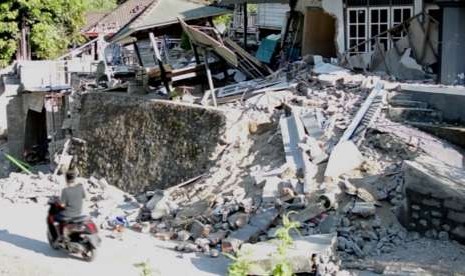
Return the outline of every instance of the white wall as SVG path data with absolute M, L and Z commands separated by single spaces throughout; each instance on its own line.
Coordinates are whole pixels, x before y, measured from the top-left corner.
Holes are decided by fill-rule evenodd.
M 337 45 L 337 52 L 342 53 L 346 50 L 344 40 L 345 42 L 344 36 L 345 32 L 343 31 L 345 30 L 344 25 L 344 17 L 343 0 L 322 0 L 322 6 L 325 11 L 332 15 L 336 17 L 337 21 L 336 23 L 337 29 L 337 35 L 336 39 Z
M 414 10 L 413 15 L 415 15 L 421 13 L 423 10 L 423 0 L 414 0 Z
M 257 5 L 257 26 L 262 27 L 273 28 L 281 30 L 284 24 L 285 24 L 286 14 L 290 9 L 288 4 L 266 3 Z
M 335 17 L 337 21 L 336 23 L 337 29 L 336 39 L 337 47 L 337 51 L 342 54 L 345 50 L 345 43 L 344 34 L 345 30 L 344 25 L 344 17 L 343 0 L 300 0 L 297 5 L 296 9 L 304 14 L 308 6 L 309 7 L 317 7 L 322 8 L 329 14 Z

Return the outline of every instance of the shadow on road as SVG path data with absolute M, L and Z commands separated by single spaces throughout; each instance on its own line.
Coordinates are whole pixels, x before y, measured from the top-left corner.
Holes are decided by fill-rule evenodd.
M 49 245 L 49 244 L 41 241 L 22 236 L 11 233 L 7 230 L 0 230 L 0 242 L 5 242 L 27 250 L 29 250 L 51 257 L 64 258 L 68 256 L 62 252 L 53 250 Z

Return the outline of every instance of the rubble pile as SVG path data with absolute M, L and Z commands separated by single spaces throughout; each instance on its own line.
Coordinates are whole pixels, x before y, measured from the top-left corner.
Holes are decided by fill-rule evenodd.
M 419 234 L 405 230 L 396 219 L 404 200 L 402 162 L 430 152 L 417 141 L 403 139 L 399 135 L 379 128 L 393 123 L 370 108 L 375 104 L 367 101 L 382 84 L 385 90 L 395 89 L 395 85 L 382 81 L 378 78 L 354 75 L 333 65 L 319 62 L 312 67 L 307 64 L 296 66 L 297 70 L 282 71 L 275 79 L 287 78 L 283 89 L 251 93 L 252 96 L 225 102 L 220 107 L 226 118 L 226 131 L 222 136 L 211 159 L 215 165 L 205 173 L 164 190 L 150 190 L 131 196 L 96 178 L 85 179 L 90 214 L 98 221 L 102 228 L 113 232 L 110 236 L 124 239 L 124 228 L 152 235 L 157 239 L 178 241 L 174 249 L 181 252 L 200 252 L 214 258 L 223 253 L 255 252 L 251 261 L 260 268 L 248 272 L 254 275 L 265 275 L 276 262 L 276 243 L 281 238 L 278 234 L 286 216 L 299 223 L 298 229 L 289 232 L 295 242 L 288 253 L 295 272 L 335 275 L 343 268 L 343 264 L 365 258 L 390 254 L 406 243 L 419 239 Z M 60 186 L 47 175 L 31 176 L 13 173 L 7 181 L 0 180 L 1 196 L 11 200 L 36 201 L 58 193 Z M 337 169 L 327 172 L 330 165 Z M 72 112 L 78 114 L 78 104 Z M 367 115 L 359 112 L 364 109 L 368 110 Z

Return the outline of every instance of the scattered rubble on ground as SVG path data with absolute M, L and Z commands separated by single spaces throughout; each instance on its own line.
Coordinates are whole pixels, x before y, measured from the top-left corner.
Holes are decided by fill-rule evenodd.
M 173 249 L 182 252 L 199 252 L 215 258 L 221 253 L 233 253 L 248 249 L 254 252 L 251 258 L 259 267 L 250 274 L 266 275 L 274 262 L 268 254 L 275 251 L 273 243 L 284 215 L 290 214 L 291 219 L 300 222 L 299 233 L 292 233 L 295 239 L 294 247 L 288 253 L 295 272 L 316 272 L 321 275 L 339 275 L 341 269 L 383 271 L 376 265 L 378 261 L 401 250 L 419 238 L 419 233 L 406 231 L 397 218 L 405 198 L 402 162 L 426 155 L 440 159 L 435 150 L 447 147 L 453 153 L 451 163 L 457 165 L 462 154 L 439 139 L 428 139 L 426 134 L 405 125 L 393 128 L 396 123 L 391 122 L 381 110 L 386 101 L 368 101 L 370 95 L 383 97 L 397 86 L 376 77 L 356 75 L 331 64 L 319 62 L 314 67 L 301 61 L 293 65 L 296 69 L 280 73 L 295 76 L 288 82 L 277 76 L 282 88 L 276 91 L 259 88 L 260 93 L 249 90 L 250 97 L 225 101 L 219 107 L 227 117 L 226 130 L 212 158 L 216 164 L 204 174 L 164 190 L 148 190 L 132 196 L 120 191 L 101 179 L 93 177 L 79 180 L 85 184 L 88 196 L 86 202 L 89 212 L 112 237 L 124 240 L 124 231 L 131 229 L 162 240 L 174 240 L 180 243 Z M 57 195 L 63 185 L 60 177 L 50 174 L 29 175 L 12 173 L 9 178 L 0 180 L 0 196 L 12 202 L 24 201 L 44 204 L 48 196 Z M 446 233 L 440 233 L 434 237 L 447 246 L 454 246 Z M 72 114 L 78 116 L 79 109 L 75 105 Z M 374 261 L 372 265 L 364 262 L 364 258 Z M 408 272 L 410 268 L 406 267 L 397 272 Z M 411 131 L 418 135 L 409 135 L 404 131 Z M 79 104 L 79 94 L 73 98 Z

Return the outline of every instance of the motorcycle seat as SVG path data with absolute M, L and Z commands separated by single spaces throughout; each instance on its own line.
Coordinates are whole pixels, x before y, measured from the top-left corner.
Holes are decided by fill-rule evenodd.
M 68 223 L 81 223 L 89 219 L 90 218 L 86 215 L 84 215 L 80 216 L 71 218 L 66 218 L 64 221 Z

